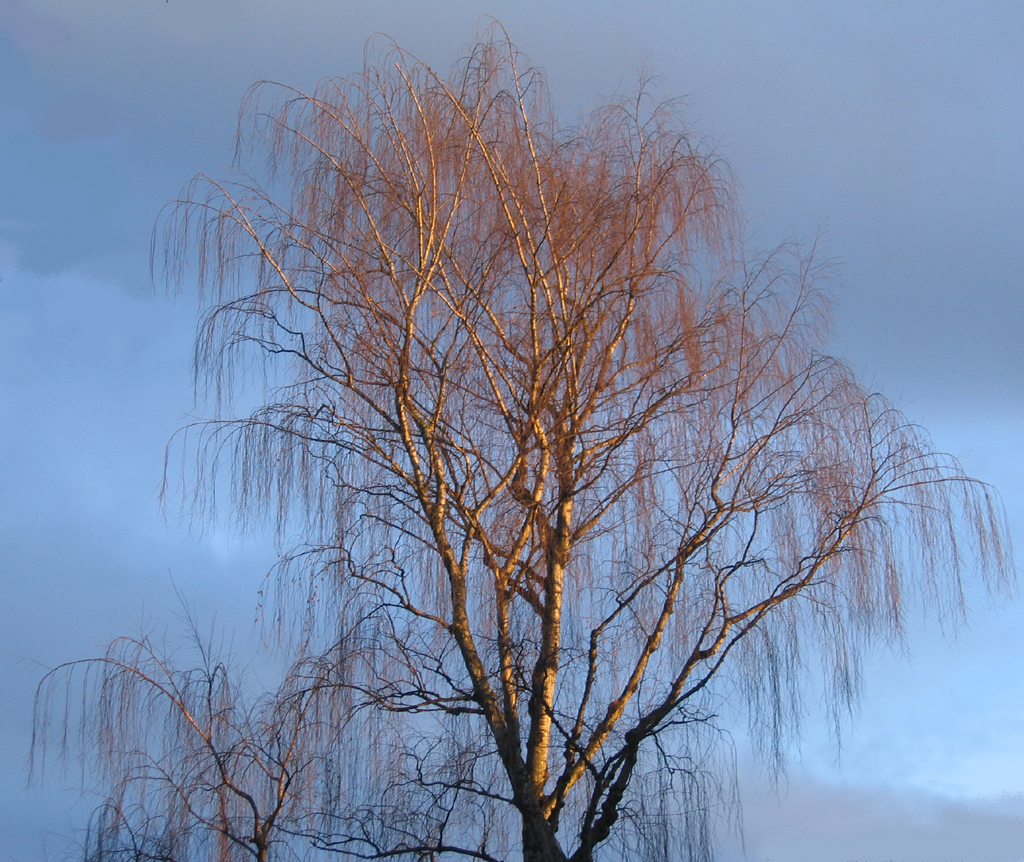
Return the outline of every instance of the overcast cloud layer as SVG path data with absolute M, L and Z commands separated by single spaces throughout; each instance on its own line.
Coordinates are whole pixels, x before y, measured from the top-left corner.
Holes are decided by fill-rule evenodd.
M 266 537 L 238 537 L 226 523 L 201 535 L 162 516 L 157 501 L 166 442 L 193 410 L 188 355 L 196 305 L 188 290 L 175 301 L 149 289 L 149 234 L 159 208 L 195 173 L 223 174 L 229 164 L 238 103 L 251 82 L 267 78 L 310 89 L 320 77 L 359 71 L 367 38 L 381 30 L 434 66 L 446 69 L 488 14 L 501 20 L 520 49 L 547 73 L 557 105 L 568 118 L 604 94 L 631 87 L 640 64 L 656 71 L 665 94 L 685 96 L 694 127 L 730 162 L 742 189 L 754 247 L 816 239 L 837 268 L 839 289 L 836 349 L 1003 496 L 1020 547 L 1024 545 L 1024 384 L 1024 5 L 1007 3 L 635 2 L 374 2 L 239 0 L 0 0 L 0 542 L 3 732 L 0 737 L 0 858 L 35 860 L 62 847 L 58 834 L 81 824 L 83 807 L 63 787 L 77 781 L 51 772 L 35 790 L 23 788 L 32 690 L 43 665 L 95 653 L 103 642 L 147 622 L 173 627 L 174 587 L 245 643 L 252 631 L 258 591 L 275 554 Z M 1024 859 L 1024 609 L 970 587 L 973 615 L 955 643 L 915 623 L 905 656 L 880 655 L 866 667 L 863 708 L 844 732 L 841 758 L 812 701 L 802 748 L 795 755 L 788 782 L 771 791 L 741 749 L 746 835 L 724 858 L 780 862 L 866 860 L 1010 862 Z

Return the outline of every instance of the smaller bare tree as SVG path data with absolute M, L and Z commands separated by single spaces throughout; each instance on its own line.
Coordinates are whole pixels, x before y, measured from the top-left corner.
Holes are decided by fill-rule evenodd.
M 199 661 L 183 670 L 147 635 L 113 640 L 103 657 L 66 663 L 47 673 L 36 698 L 33 768 L 43 767 L 48 745 L 57 742 L 62 761 L 77 756 L 88 778 L 99 783 L 105 796 L 87 833 L 83 855 L 86 862 L 184 862 L 197 859 L 262 862 L 295 856 L 295 835 L 325 758 L 336 756 L 331 742 L 338 739 L 338 693 L 344 691 L 330 676 L 344 666 L 336 654 L 302 658 L 290 668 L 277 690 L 256 697 L 242 675 L 233 673 L 228 662 L 218 657 L 193 628 L 193 642 Z M 75 715 L 78 702 L 86 707 Z

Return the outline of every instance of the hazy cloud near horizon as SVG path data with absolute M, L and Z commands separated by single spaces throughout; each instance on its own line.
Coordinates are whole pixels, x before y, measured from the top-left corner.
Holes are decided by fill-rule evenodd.
M 896 790 L 883 785 L 846 787 L 804 778 L 780 789 L 778 797 L 772 790 L 752 783 L 744 794 L 745 842 L 727 841 L 720 862 L 1020 862 L 1024 857 L 1024 799 L 1021 795 L 962 804 L 916 791 Z
M 1003 492 L 1020 546 L 1024 513 L 1024 77 L 1024 6 L 1018 3 L 730 2 L 711 4 L 455 0 L 427 7 L 399 0 L 282 3 L 271 0 L 138 0 L 0 0 L 0 328 L 0 437 L 4 604 L 0 620 L 5 653 L 50 663 L 93 653 L 101 642 L 174 604 L 171 581 L 246 634 L 272 550 L 265 538 L 239 539 L 225 525 L 202 537 L 162 518 L 157 501 L 166 440 L 194 409 L 188 375 L 194 298 L 187 291 L 176 302 L 149 289 L 149 236 L 157 211 L 197 171 L 219 176 L 228 170 L 239 102 L 249 84 L 264 77 L 308 89 L 321 77 L 358 71 L 367 38 L 381 30 L 430 63 L 445 69 L 489 14 L 501 20 L 518 46 L 547 73 L 556 102 L 567 118 L 607 93 L 631 86 L 637 67 L 649 62 L 666 94 L 685 96 L 695 130 L 711 140 L 735 170 L 755 247 L 822 236 L 823 254 L 835 260 L 839 284 L 836 348 L 915 418 L 927 420 L 939 444 L 965 456 L 967 468 Z M 970 626 L 954 644 L 911 627 L 912 663 L 883 657 L 867 667 L 864 709 L 847 733 L 844 758 L 837 768 L 827 734 L 809 719 L 809 737 L 778 802 L 757 778 L 744 778 L 748 860 L 780 862 L 872 860 L 1010 862 L 1024 858 L 1024 657 L 1021 607 L 1000 611 L 979 597 Z M 23 791 L 25 733 L 37 668 L 9 662 L 0 666 L 0 679 L 14 702 L 0 755 L 0 826 L 10 858 L 38 859 L 39 830 L 66 827 L 68 799 L 52 789 Z

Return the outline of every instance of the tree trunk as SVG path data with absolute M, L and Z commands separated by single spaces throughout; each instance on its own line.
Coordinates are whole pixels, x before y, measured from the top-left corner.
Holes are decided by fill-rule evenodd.
M 567 862 L 567 857 L 562 851 L 548 823 L 540 814 L 532 815 L 522 814 L 522 852 L 523 862 Z

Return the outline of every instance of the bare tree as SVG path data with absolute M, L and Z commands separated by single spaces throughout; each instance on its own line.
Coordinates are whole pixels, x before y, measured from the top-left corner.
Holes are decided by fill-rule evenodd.
M 247 416 L 215 420 L 198 429 L 197 501 L 213 491 L 225 452 L 237 512 L 275 517 L 283 534 L 302 536 L 288 572 L 308 572 L 310 624 L 355 652 L 334 683 L 347 693 L 346 738 L 310 801 L 303 830 L 319 848 L 362 859 L 461 857 L 589 862 L 606 846 L 616 858 L 710 858 L 709 819 L 721 788 L 709 761 L 717 699 L 741 694 L 769 754 L 792 726 L 795 685 L 809 655 L 821 656 L 837 703 L 854 693 L 858 643 L 900 633 L 905 604 L 915 597 L 956 611 L 964 565 L 1005 573 L 1000 530 L 988 494 L 881 397 L 864 391 L 845 364 L 825 354 L 829 308 L 815 263 L 786 248 L 757 259 L 745 253 L 726 168 L 694 140 L 672 103 L 656 104 L 645 91 L 601 105 L 569 126 L 558 121 L 542 78 L 496 30 L 443 77 L 393 46 L 379 52 L 360 76 L 323 82 L 312 94 L 260 83 L 242 113 L 236 180 L 195 179 L 164 222 L 166 275 L 180 280 L 194 251 L 209 306 L 196 351 L 199 376 L 227 405 L 236 372 L 263 367 L 267 402 Z
M 83 857 L 86 862 L 185 862 L 198 859 L 263 862 L 269 859 L 299 858 L 293 833 L 300 828 L 314 784 L 325 773 L 321 761 L 335 758 L 334 745 L 344 721 L 337 695 L 345 690 L 330 678 L 344 663 L 337 654 L 299 660 L 289 671 L 276 691 L 258 697 L 193 628 L 192 640 L 199 658 L 197 665 L 182 669 L 147 636 L 115 639 L 102 658 L 70 662 L 47 673 L 37 695 L 33 752 L 40 765 L 57 724 L 62 758 L 75 753 L 89 772 L 88 781 L 106 794 L 85 836 Z M 86 705 L 77 714 L 79 740 L 70 736 L 78 703 Z

